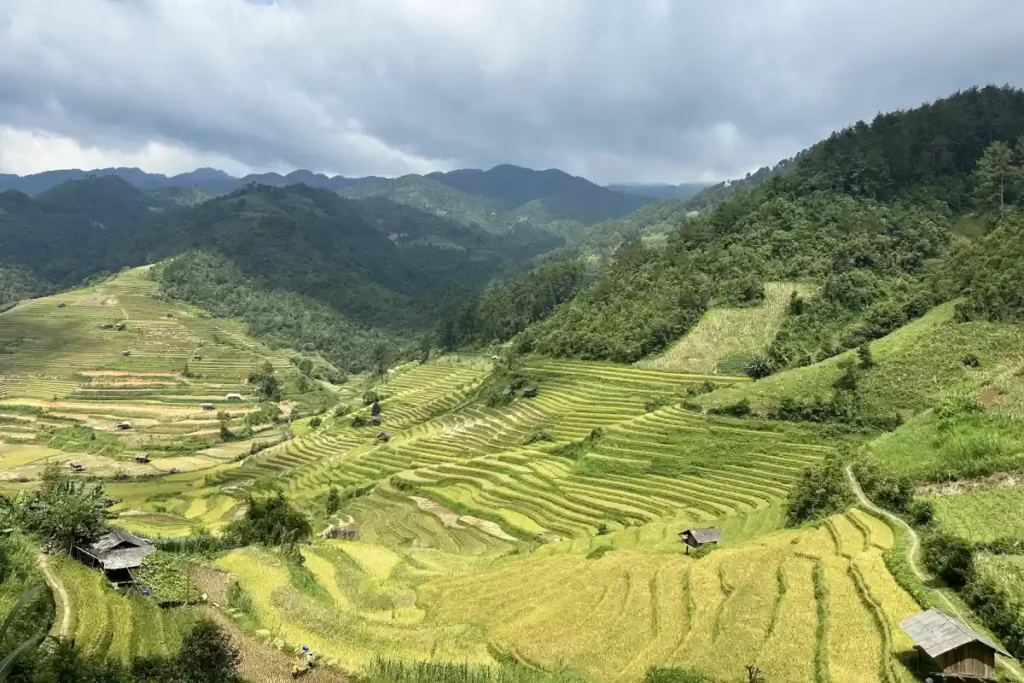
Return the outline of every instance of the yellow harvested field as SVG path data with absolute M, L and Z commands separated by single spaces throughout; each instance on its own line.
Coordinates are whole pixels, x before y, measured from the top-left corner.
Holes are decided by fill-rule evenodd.
M 695 327 L 685 336 L 661 355 L 639 361 L 636 366 L 647 369 L 712 374 L 718 373 L 720 363 L 731 356 L 751 356 L 764 350 L 771 342 L 786 312 L 791 293 L 795 291 L 805 297 L 815 292 L 813 287 L 798 283 L 766 283 L 765 288 L 766 301 L 760 306 L 737 308 L 713 308 L 707 311 Z

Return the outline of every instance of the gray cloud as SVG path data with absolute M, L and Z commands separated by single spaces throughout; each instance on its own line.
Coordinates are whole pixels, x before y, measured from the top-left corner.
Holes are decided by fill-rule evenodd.
M 1006 82 L 1024 86 L 1024 6 L 1016 0 L 860 0 L 757 0 L 705 3 L 661 0 L 256 0 L 0 0 L 0 171 L 25 171 L 86 160 L 139 161 L 157 171 L 179 171 L 196 162 L 258 170 L 302 167 L 348 175 L 387 175 L 508 162 L 539 168 L 557 167 L 600 180 L 684 181 L 733 177 L 792 154 L 838 127 L 887 109 L 913 106 L 971 85 Z

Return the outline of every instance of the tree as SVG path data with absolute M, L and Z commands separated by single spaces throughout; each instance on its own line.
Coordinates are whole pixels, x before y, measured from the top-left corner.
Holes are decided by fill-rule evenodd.
M 935 533 L 925 537 L 922 543 L 922 558 L 925 566 L 937 575 L 949 585 L 953 587 L 959 587 L 965 585 L 973 573 L 973 548 L 970 542 L 951 534 L 943 533 Z
M 298 364 L 298 368 L 302 374 L 307 376 L 311 373 L 313 368 L 313 364 L 311 360 L 307 358 L 303 358 Z
M 745 373 L 750 377 L 755 380 L 761 379 L 770 375 L 776 371 L 775 363 L 769 358 L 763 355 L 756 355 L 749 360 L 745 369 Z
M 281 400 L 281 387 L 279 379 L 276 377 L 274 367 L 269 361 L 265 361 L 259 369 L 254 371 L 249 374 L 248 379 L 249 384 L 255 388 L 257 396 L 261 400 L 271 401 L 276 402 Z
M 805 469 L 797 483 L 791 490 L 789 494 L 787 512 L 787 523 L 791 526 L 797 526 L 804 522 L 823 518 L 843 510 L 853 503 L 854 497 L 846 479 L 842 461 L 834 455 L 829 455 L 821 462 Z
M 432 347 L 432 341 L 429 334 L 425 334 L 420 338 L 419 362 L 423 364 L 429 361 Z
M 341 505 L 341 501 L 339 493 L 336 487 L 332 486 L 329 491 L 325 503 L 325 508 L 328 515 L 331 515 L 337 512 Z
M 385 377 L 393 359 L 393 353 L 390 345 L 385 342 L 380 342 L 374 346 L 372 357 L 373 363 L 373 368 L 376 376 L 381 377 Z
M 869 343 L 865 342 L 858 347 L 857 351 L 859 368 L 863 369 L 868 369 L 873 367 L 874 363 Z
M 234 435 L 229 428 L 230 416 L 227 412 L 222 410 L 217 412 L 217 417 L 219 424 L 220 432 L 220 436 L 223 441 L 228 441 L 234 439 Z
M 177 659 L 177 678 L 184 683 L 233 683 L 240 680 L 238 669 L 241 659 L 239 649 L 233 643 L 229 635 L 210 619 L 201 619 L 184 636 Z
M 1004 210 L 1007 185 L 1012 183 L 1019 171 L 1013 164 L 1013 153 L 1009 145 L 1001 141 L 996 141 L 989 145 L 978 162 L 974 174 L 974 178 L 976 189 L 976 199 L 982 208 L 991 211 L 997 210 L 1001 215 Z
M 40 538 L 45 545 L 69 554 L 74 547 L 90 543 L 108 529 L 108 520 L 115 515 L 108 510 L 110 501 L 100 484 L 71 479 L 56 463 L 50 462 L 44 471 L 40 488 L 34 493 L 20 492 L 15 500 L 0 496 L 0 525 L 21 529 Z
M 307 518 L 290 504 L 281 491 L 276 494 L 263 498 L 250 497 L 248 501 L 248 509 L 242 518 L 232 521 L 225 530 L 225 536 L 239 546 L 257 543 L 268 545 L 281 545 L 298 542 L 307 539 L 313 531 Z

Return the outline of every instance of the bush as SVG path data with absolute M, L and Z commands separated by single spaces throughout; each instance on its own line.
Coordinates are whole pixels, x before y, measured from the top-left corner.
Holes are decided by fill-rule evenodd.
M 318 416 L 314 416 L 316 417 L 311 418 L 309 422 L 309 426 L 314 429 L 319 428 L 322 424 L 322 418 Z
M 912 521 L 917 526 L 925 526 L 931 523 L 934 517 L 934 506 L 930 500 L 916 499 L 909 505 L 908 512 Z
M 334 412 L 334 417 L 343 417 L 351 412 L 351 407 L 347 404 L 340 404 L 335 407 Z
M 889 510 L 901 513 L 909 513 L 912 504 L 915 487 L 913 482 L 909 477 L 899 476 L 882 468 L 875 461 L 860 461 L 854 465 L 854 473 L 866 494 L 877 504 Z
M 238 667 L 241 660 L 239 651 L 230 638 L 216 623 L 209 619 L 201 619 L 184 636 L 177 660 L 177 679 L 189 683 L 232 683 L 241 680 L 238 673 Z
M 922 559 L 926 567 L 950 586 L 958 588 L 964 586 L 973 574 L 973 545 L 966 540 L 948 533 L 936 533 L 927 535 L 922 542 Z
M 352 421 L 352 428 L 361 428 L 367 426 L 370 422 L 362 415 L 356 415 Z
M 225 530 L 224 537 L 239 546 L 254 544 L 277 545 L 299 542 L 307 539 L 312 531 L 309 521 L 302 513 L 292 507 L 281 492 L 265 498 L 249 498 L 245 516 L 230 523 Z
M 692 670 L 675 667 L 649 667 L 645 673 L 642 683 L 712 683 L 710 679 Z
M 980 368 L 980 361 L 977 355 L 973 354 L 968 354 L 963 357 L 961 361 L 964 366 L 974 368 Z
M 716 415 L 722 415 L 736 417 L 746 417 L 752 413 L 752 409 L 748 398 L 744 397 L 737 403 L 717 408 L 708 409 L 708 413 Z
M 788 526 L 797 526 L 805 522 L 819 520 L 844 510 L 854 503 L 854 495 L 848 484 L 841 459 L 834 455 L 829 455 L 821 462 L 804 470 L 800 479 L 790 492 L 788 499 L 786 516 Z
M 363 404 L 364 406 L 368 406 L 374 403 L 379 401 L 379 397 L 377 391 L 372 389 L 365 392 L 362 398 Z
M 778 369 L 774 361 L 767 356 L 761 355 L 756 355 L 750 359 L 745 369 L 745 374 L 755 380 L 769 376 L 774 373 Z

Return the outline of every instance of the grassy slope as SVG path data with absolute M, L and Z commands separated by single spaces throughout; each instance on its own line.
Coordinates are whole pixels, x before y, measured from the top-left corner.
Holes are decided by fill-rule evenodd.
M 786 312 L 791 292 L 796 291 L 805 298 L 814 290 L 811 286 L 794 283 L 767 283 L 765 287 L 766 302 L 761 306 L 741 308 L 714 308 L 705 313 L 698 324 L 680 340 L 661 355 L 639 361 L 636 365 L 641 368 L 710 374 L 721 372 L 728 374 L 742 374 L 745 360 L 765 349 L 771 342 Z
M 870 406 L 881 413 L 900 413 L 905 417 L 929 408 L 938 396 L 954 390 L 976 391 L 1024 363 L 1024 327 L 1015 324 L 982 322 L 956 323 L 952 320 L 954 304 L 948 303 L 934 308 L 921 318 L 870 345 L 876 367 L 864 375 L 862 383 Z M 718 390 L 699 399 L 704 407 L 728 406 L 746 396 L 757 411 L 775 406 L 781 397 L 811 398 L 830 395 L 832 382 L 840 375 L 839 363 L 856 355 L 851 351 L 810 366 L 789 370 L 756 382 Z M 969 353 L 977 354 L 981 364 L 980 368 L 967 368 L 961 360 Z

